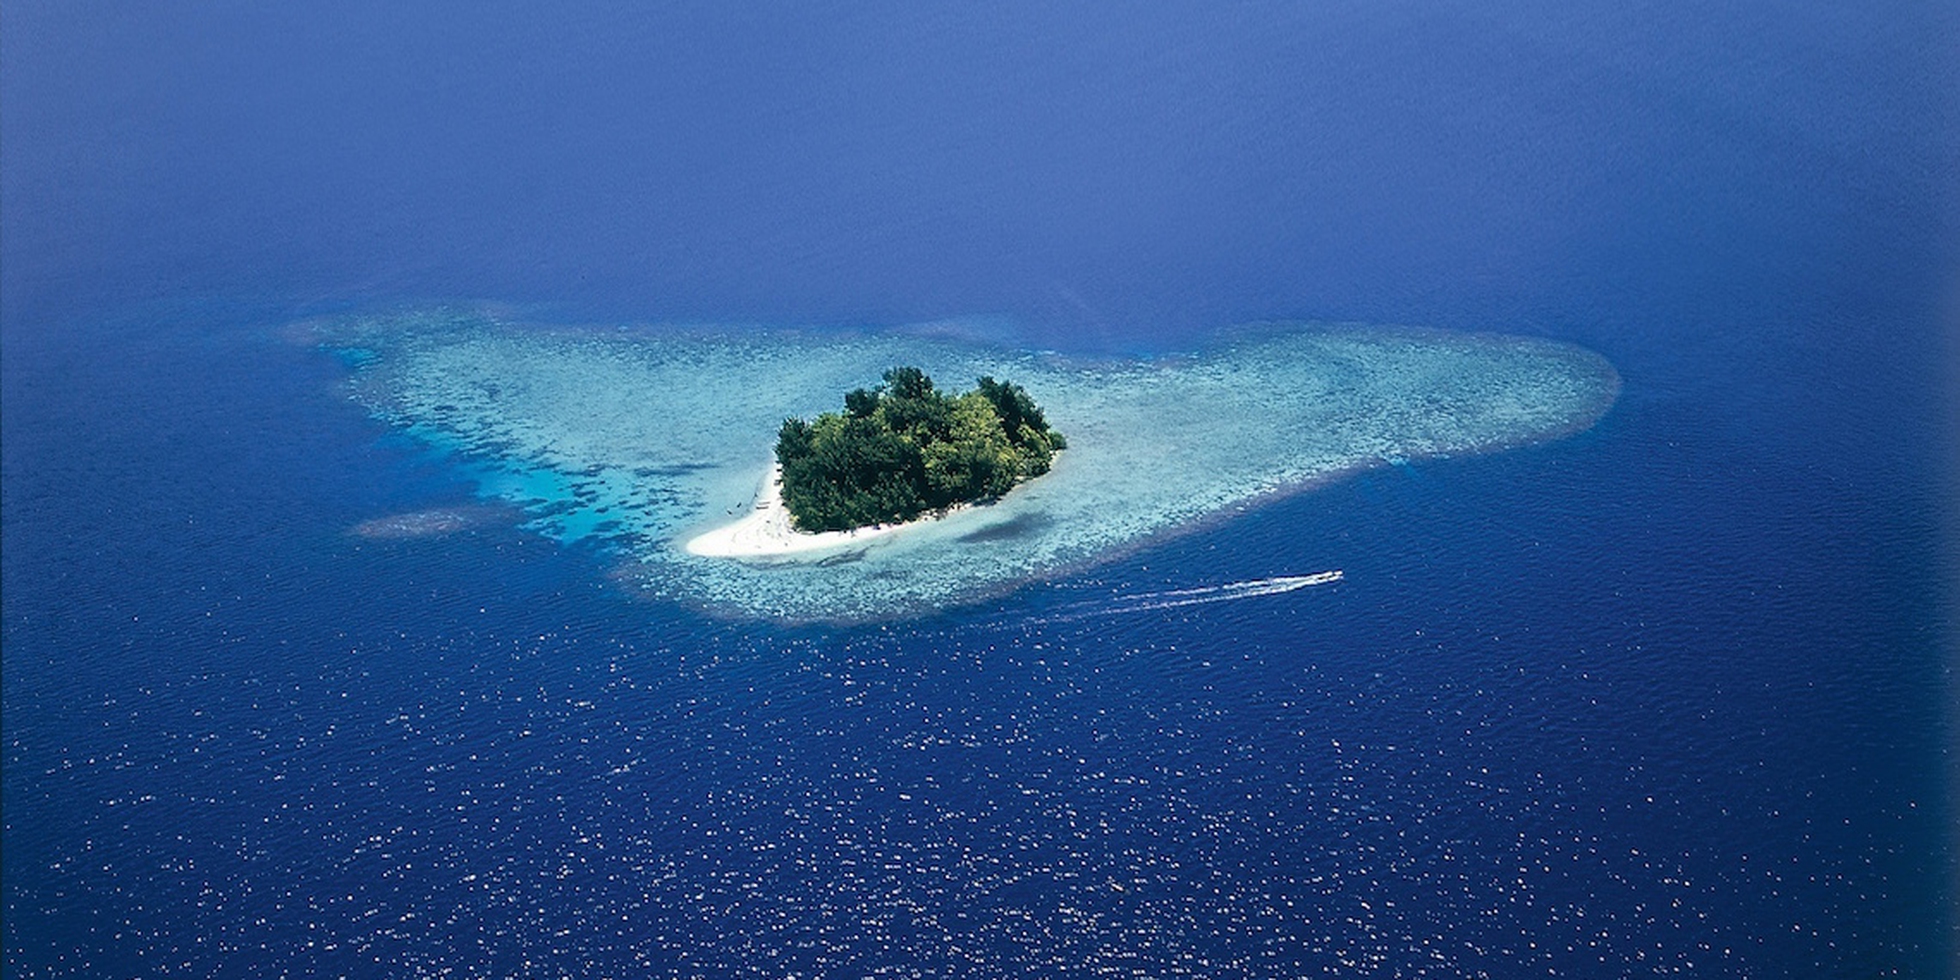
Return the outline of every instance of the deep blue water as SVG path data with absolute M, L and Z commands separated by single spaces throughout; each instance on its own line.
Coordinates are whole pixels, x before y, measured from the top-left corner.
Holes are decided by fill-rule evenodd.
M 132 9 L 114 5 L 9 3 L 0 37 L 0 326 L 3 330 L 4 943 L 6 976 L 1003 975 L 1106 971 L 1205 976 L 1946 976 L 1953 965 L 1954 333 L 1960 262 L 1960 16 L 1934 2 L 1862 7 L 1264 5 L 1087 13 L 1047 9 L 561 10 L 540 6 Z M 1089 352 L 1177 350 L 1228 324 L 1268 318 L 1357 320 L 1555 336 L 1605 353 L 1625 379 L 1623 398 L 1594 430 L 1546 446 L 1375 470 L 1085 572 L 931 618 L 841 629 L 727 622 L 627 595 L 597 549 L 564 548 L 503 522 L 426 540 L 370 541 L 348 531 L 370 517 L 471 500 L 471 487 L 344 397 L 345 367 L 279 329 L 313 313 L 483 298 L 557 318 L 871 325 L 997 314 L 1028 344 Z M 1099 598 L 1341 567 L 1342 584 L 1210 606 L 1080 617 Z

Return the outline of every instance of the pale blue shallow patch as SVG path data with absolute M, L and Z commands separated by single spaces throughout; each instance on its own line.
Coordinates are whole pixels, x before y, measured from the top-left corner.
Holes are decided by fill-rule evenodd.
M 1604 358 L 1575 346 L 1535 339 L 1354 326 L 1265 325 L 1198 353 L 1146 360 L 1089 362 L 901 331 L 865 334 L 541 328 L 468 313 L 436 312 L 345 320 L 321 326 L 324 342 L 352 356 L 354 396 L 422 442 L 456 453 L 485 495 L 525 507 L 536 529 L 564 541 L 597 540 L 617 551 L 628 579 L 653 594 L 732 614 L 788 620 L 844 620 L 898 615 L 984 597 L 1040 576 L 1106 559 L 1151 538 L 1222 518 L 1261 499 L 1366 467 L 1424 457 L 1485 451 L 1566 434 L 1590 425 L 1616 397 L 1619 379 Z M 1031 393 L 1070 442 L 1051 473 L 993 503 L 843 550 L 758 562 L 692 556 L 681 547 L 690 537 L 748 513 L 768 473 L 776 430 L 783 419 L 837 408 L 843 391 L 870 383 L 894 364 L 919 364 L 944 387 L 964 388 L 982 373 L 1012 379 Z

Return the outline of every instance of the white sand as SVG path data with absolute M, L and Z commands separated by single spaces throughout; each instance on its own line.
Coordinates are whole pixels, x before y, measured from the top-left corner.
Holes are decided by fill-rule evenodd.
M 733 523 L 709 531 L 687 541 L 684 547 L 687 552 L 696 556 L 747 559 L 763 559 L 822 550 L 860 543 L 889 535 L 908 527 L 935 520 L 938 516 L 929 516 L 907 523 L 869 526 L 843 531 L 812 533 L 796 530 L 792 525 L 789 513 L 781 498 L 781 472 L 779 466 L 773 466 L 750 514 Z

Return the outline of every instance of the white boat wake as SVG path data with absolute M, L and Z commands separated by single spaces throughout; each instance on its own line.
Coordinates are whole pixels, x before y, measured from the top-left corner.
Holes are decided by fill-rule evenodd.
M 1289 593 L 1308 587 L 1334 583 L 1343 579 L 1344 571 L 1337 569 L 1305 575 L 1277 576 L 1248 580 L 1220 585 L 1144 593 L 1087 603 L 1038 620 L 1043 623 L 1072 621 L 1090 618 L 1198 605 Z

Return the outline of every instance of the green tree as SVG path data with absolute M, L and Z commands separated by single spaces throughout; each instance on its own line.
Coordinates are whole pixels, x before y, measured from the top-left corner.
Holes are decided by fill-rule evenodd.
M 823 531 L 910 520 L 924 512 L 1005 494 L 1019 481 L 1048 471 L 1053 452 L 1062 446 L 1061 435 L 1049 428 L 1039 408 L 1021 387 L 982 378 L 977 389 L 954 398 L 938 391 L 927 374 L 915 367 L 896 367 L 886 372 L 878 389 L 855 389 L 844 396 L 845 413 L 822 413 L 812 422 L 787 418 L 778 434 L 777 455 L 782 472 L 783 498 L 796 527 L 806 531 Z

